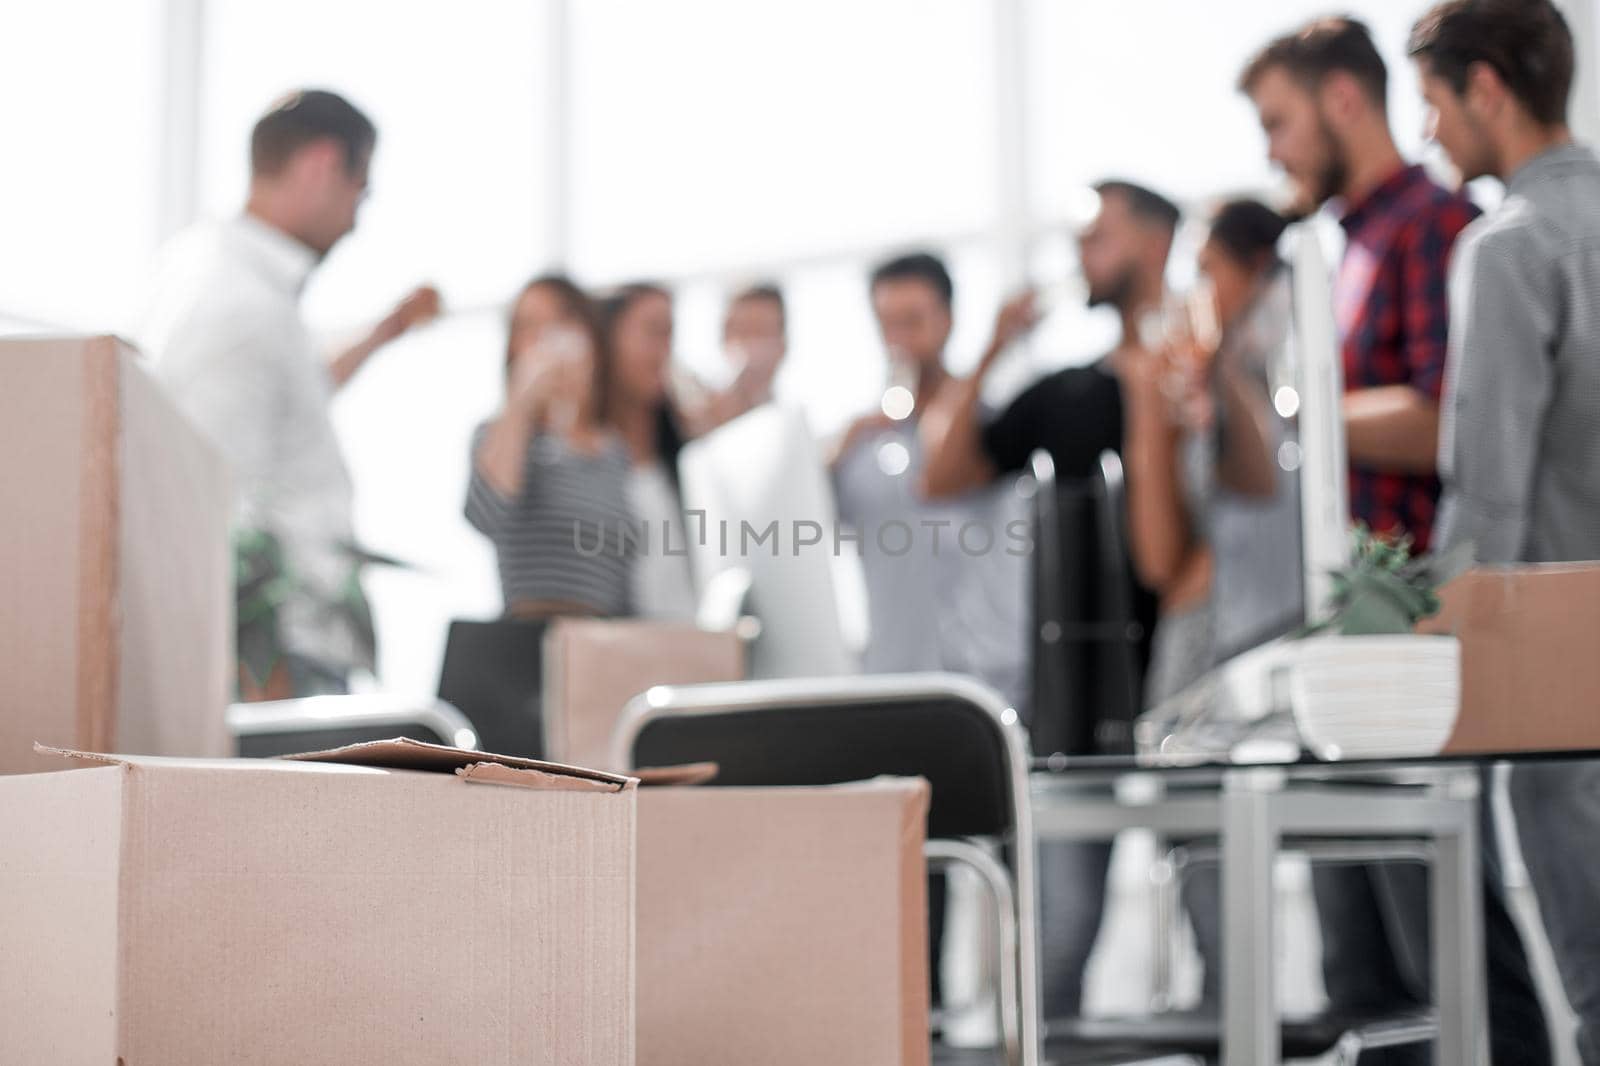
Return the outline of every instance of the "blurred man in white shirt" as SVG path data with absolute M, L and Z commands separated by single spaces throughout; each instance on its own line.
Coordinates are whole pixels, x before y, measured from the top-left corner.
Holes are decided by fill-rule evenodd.
M 243 566 L 265 566 L 240 604 L 240 693 L 248 699 L 345 691 L 352 669 L 374 667 L 375 642 L 353 548 L 352 486 L 330 417 L 330 397 L 380 348 L 437 311 L 438 293 L 419 287 L 358 343 L 329 362 L 319 354 L 299 314 L 298 299 L 310 272 L 355 225 L 377 133 L 370 120 L 343 98 L 325 91 L 301 91 L 282 98 L 257 122 L 251 138 L 251 182 L 245 212 L 232 220 L 202 225 L 178 237 L 165 256 L 140 337 L 170 395 L 230 459 L 237 495 L 236 523 Z

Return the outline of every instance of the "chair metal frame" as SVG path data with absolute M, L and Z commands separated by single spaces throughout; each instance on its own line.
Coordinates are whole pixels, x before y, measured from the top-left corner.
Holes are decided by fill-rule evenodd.
M 325 695 L 271 701 L 232 704 L 227 708 L 226 717 L 230 733 L 239 738 L 285 732 L 310 732 L 370 728 L 401 727 L 411 724 L 420 724 L 431 730 L 451 746 L 471 750 L 479 748 L 478 736 L 470 721 L 456 708 L 443 700 L 381 694 Z

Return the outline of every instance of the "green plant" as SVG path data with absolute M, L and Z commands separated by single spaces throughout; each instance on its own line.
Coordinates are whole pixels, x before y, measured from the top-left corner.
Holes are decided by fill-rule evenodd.
M 236 653 L 241 667 L 255 686 L 264 686 L 284 653 L 278 610 L 292 593 L 292 583 L 287 574 L 280 542 L 271 533 L 260 530 L 238 530 L 234 537 L 236 608 Z
M 314 595 L 290 568 L 280 539 L 270 531 L 259 529 L 239 529 L 234 536 L 236 607 L 236 651 L 242 680 L 264 689 L 286 653 L 281 611 L 289 601 Z M 316 601 L 324 615 L 342 620 L 353 643 L 355 661 L 370 668 L 376 657 L 376 638 L 373 617 L 360 580 L 360 566 L 371 561 L 403 566 L 395 560 L 342 543 L 338 548 L 351 559 L 348 575 L 329 602 Z
M 1346 568 L 1330 572 L 1334 588 L 1330 616 L 1306 628 L 1302 635 L 1333 633 L 1347 636 L 1401 634 L 1411 633 L 1416 623 L 1436 613 L 1440 605 L 1436 590 L 1472 563 L 1472 546 L 1466 543 L 1444 554 L 1413 557 L 1410 537 L 1390 540 L 1374 535 L 1362 524 L 1353 529 L 1351 562 Z

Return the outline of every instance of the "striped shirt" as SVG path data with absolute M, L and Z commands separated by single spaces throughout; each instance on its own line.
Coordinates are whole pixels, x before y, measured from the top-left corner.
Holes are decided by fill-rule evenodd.
M 540 601 L 576 604 L 604 617 L 632 614 L 631 586 L 635 535 L 628 498 L 629 458 L 620 442 L 612 441 L 594 456 L 575 450 L 560 435 L 540 433 L 530 438 L 521 493 L 508 499 L 486 481 L 473 461 L 465 513 L 469 522 L 492 541 L 496 551 L 503 595 L 508 611 L 519 602 Z M 481 425 L 473 437 L 472 456 L 476 455 L 489 427 Z
M 1466 230 L 1452 270 L 1450 363 L 1442 412 L 1440 465 L 1445 485 L 1441 537 L 1444 547 L 1472 541 L 1480 563 L 1553 562 L 1600 559 L 1600 162 L 1588 148 L 1568 144 L 1544 151 L 1511 175 L 1501 207 Z

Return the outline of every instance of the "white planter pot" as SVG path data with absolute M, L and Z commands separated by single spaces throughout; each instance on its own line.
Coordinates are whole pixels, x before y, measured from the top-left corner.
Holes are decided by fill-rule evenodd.
M 1307 748 L 1322 759 L 1341 759 L 1426 756 L 1440 753 L 1453 732 L 1460 706 L 1460 644 L 1456 637 L 1410 635 L 1330 636 L 1301 640 L 1290 669 L 1290 695 L 1295 721 Z

